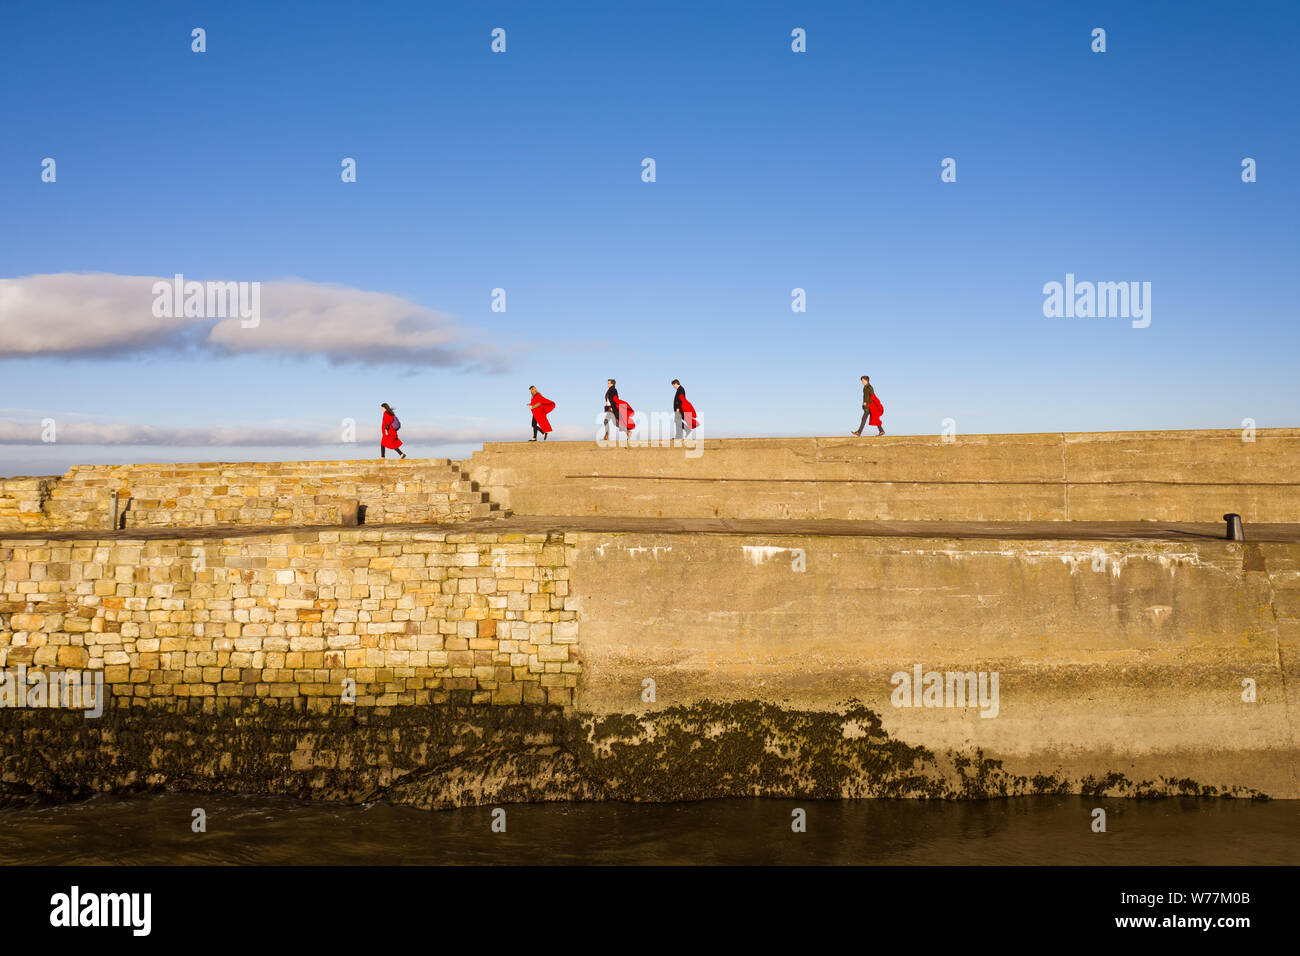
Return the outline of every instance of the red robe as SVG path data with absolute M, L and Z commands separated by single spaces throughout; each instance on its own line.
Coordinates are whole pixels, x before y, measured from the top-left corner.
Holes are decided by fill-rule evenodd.
M 633 415 L 634 415 L 634 410 L 627 402 L 620 398 L 615 398 L 615 413 L 619 423 L 619 427 L 627 431 L 631 431 L 635 427 Z
M 392 423 L 395 416 L 391 413 L 386 411 L 383 416 L 381 428 L 382 433 L 381 442 L 382 446 L 389 449 L 400 449 L 402 443 L 398 436 L 397 430 L 392 428 Z
M 532 396 L 531 403 L 533 417 L 542 432 L 547 433 L 552 432 L 552 428 L 546 416 L 555 409 L 555 403 L 546 398 L 540 392 Z
M 699 421 L 694 407 L 684 396 L 681 401 L 681 409 L 682 415 L 686 428 L 690 429 L 694 429 L 698 427 Z
M 868 404 L 869 418 L 869 424 L 873 426 L 880 426 L 882 423 L 882 417 L 884 410 L 883 405 L 873 391 Z

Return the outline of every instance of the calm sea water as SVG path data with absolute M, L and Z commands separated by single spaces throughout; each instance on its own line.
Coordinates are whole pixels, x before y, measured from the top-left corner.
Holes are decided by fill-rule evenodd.
M 492 833 L 492 807 L 430 812 L 382 804 L 347 806 L 272 798 L 184 794 L 102 796 L 74 803 L 0 809 L 0 864 L 317 864 L 884 864 L 1294 865 L 1300 863 L 1300 801 L 1253 802 L 1188 798 L 1138 801 L 1067 797 L 1037 797 L 966 803 L 738 799 L 676 804 L 579 803 L 505 805 L 506 833 Z M 1092 812 L 1097 806 L 1107 810 L 1107 832 L 1091 832 Z M 191 830 L 192 809 L 206 810 L 207 833 Z M 792 810 L 806 811 L 806 833 L 791 832 Z

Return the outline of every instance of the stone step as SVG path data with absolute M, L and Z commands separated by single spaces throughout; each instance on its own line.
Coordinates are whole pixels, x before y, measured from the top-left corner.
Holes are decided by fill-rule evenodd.
M 78 466 L 59 479 L 14 479 L 4 484 L 11 494 L 0 501 L 0 527 L 107 528 L 111 522 L 114 491 L 118 495 L 119 523 L 124 528 L 197 527 L 217 525 L 338 525 L 349 503 L 363 506 L 365 524 L 443 522 L 501 515 L 484 490 L 464 472 L 463 463 L 445 459 L 259 463 L 207 463 L 188 465 Z
M 140 502 L 203 505 L 221 501 L 271 501 L 286 500 L 322 503 L 348 498 L 375 499 L 381 498 L 427 500 L 432 496 L 464 495 L 468 496 L 477 495 L 484 492 L 458 492 L 448 483 L 426 483 L 399 489 L 353 486 L 334 488 L 310 488 L 297 491 L 270 491 L 251 489 L 234 489 L 220 493 L 206 493 L 189 489 L 176 489 L 137 487 L 119 495 L 119 501 L 130 499 Z M 50 511 L 68 507 L 111 506 L 110 495 L 66 495 L 51 498 L 46 504 L 46 510 Z
M 72 488 L 100 491 L 111 491 L 115 488 L 142 485 L 165 487 L 199 487 L 261 485 L 330 485 L 342 483 L 389 484 L 429 481 L 447 482 L 468 480 L 462 473 L 451 469 L 402 473 L 381 471 L 372 473 L 358 472 L 323 475 L 292 475 L 238 474 L 163 476 L 144 473 L 93 478 L 73 477 L 58 483 L 53 491 L 65 493 Z

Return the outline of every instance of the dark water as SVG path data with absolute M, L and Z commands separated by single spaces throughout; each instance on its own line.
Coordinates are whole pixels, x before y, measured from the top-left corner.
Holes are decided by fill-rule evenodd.
M 739 799 L 677 804 L 582 803 L 506 805 L 506 833 L 492 833 L 492 807 L 430 812 L 383 804 L 347 806 L 272 798 L 181 794 L 102 796 L 77 803 L 0 809 L 0 864 L 478 864 L 895 864 L 1294 865 L 1300 862 L 1300 801 L 1253 802 L 1188 798 L 1136 801 L 1072 797 L 1033 797 L 969 803 Z M 1107 833 L 1091 832 L 1092 812 L 1097 806 L 1107 811 Z M 192 809 L 207 811 L 207 833 L 191 832 Z M 806 810 L 806 833 L 791 832 L 792 809 Z

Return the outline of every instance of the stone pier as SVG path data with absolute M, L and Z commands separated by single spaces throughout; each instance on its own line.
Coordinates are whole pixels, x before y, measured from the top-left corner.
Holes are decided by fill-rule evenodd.
M 469 461 L 295 462 L 80 468 L 67 475 L 0 480 L 0 797 L 61 796 L 156 787 L 278 793 L 341 800 L 388 799 L 431 808 L 503 800 L 603 799 L 661 800 L 736 795 L 957 798 L 1042 793 L 1300 798 L 1300 494 L 1300 430 L 1262 430 L 1248 443 L 1236 432 L 871 439 L 709 440 L 696 447 L 599 447 L 582 443 L 490 444 Z M 102 677 L 106 707 L 99 718 L 30 701 L 16 681 L 81 670 Z M 116 530 L 102 519 L 112 490 L 132 503 Z M 1247 541 L 1224 541 L 1223 513 L 1243 514 Z M 349 506 L 363 506 L 356 526 L 343 525 Z

